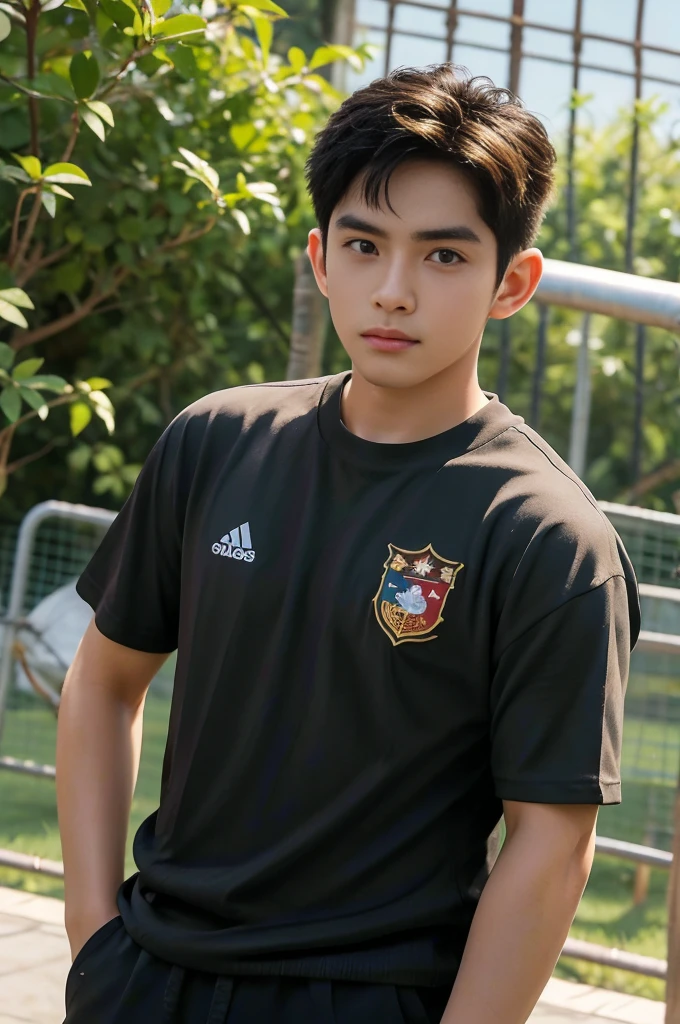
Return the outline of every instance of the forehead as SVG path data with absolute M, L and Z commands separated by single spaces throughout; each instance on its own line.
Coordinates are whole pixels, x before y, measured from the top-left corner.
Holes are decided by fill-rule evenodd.
M 373 222 L 394 232 L 410 232 L 415 227 L 428 227 L 457 222 L 474 228 L 483 240 L 486 235 L 493 236 L 479 213 L 477 192 L 474 185 L 463 172 L 450 164 L 434 160 L 413 159 L 404 161 L 393 171 L 389 181 L 389 200 L 394 214 L 385 201 L 384 183 L 381 189 L 378 208 L 369 207 L 362 194 L 366 171 L 357 176 L 333 213 L 331 228 L 340 213 L 359 210 Z

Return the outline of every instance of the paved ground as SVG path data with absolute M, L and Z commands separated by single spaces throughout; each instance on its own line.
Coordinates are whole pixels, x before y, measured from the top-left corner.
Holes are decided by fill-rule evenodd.
M 62 1024 L 64 1013 L 64 983 L 70 964 L 70 953 L 63 922 L 63 902 L 0 886 L 0 1024 Z M 664 1008 L 660 1003 L 552 979 L 530 1024 L 638 1024 L 663 1024 Z

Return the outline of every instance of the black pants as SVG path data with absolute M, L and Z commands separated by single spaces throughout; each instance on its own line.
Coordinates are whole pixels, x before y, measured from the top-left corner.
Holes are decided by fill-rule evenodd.
M 433 988 L 359 982 L 281 977 L 226 977 L 176 967 L 149 954 L 131 939 L 118 915 L 91 936 L 75 958 L 66 980 L 66 1024 L 427 1024 L 439 1024 L 452 986 Z

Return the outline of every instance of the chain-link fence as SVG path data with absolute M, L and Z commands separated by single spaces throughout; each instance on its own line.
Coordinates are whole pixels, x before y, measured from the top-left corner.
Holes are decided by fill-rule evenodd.
M 602 834 L 666 850 L 672 846 L 674 803 L 680 768 L 680 665 L 677 655 L 653 650 L 638 649 L 633 653 L 625 709 L 622 778 L 624 799 L 620 807 L 601 809 L 599 830 Z M 634 565 L 640 586 L 643 629 L 656 634 L 680 636 L 680 516 L 602 502 L 601 506 L 621 537 Z

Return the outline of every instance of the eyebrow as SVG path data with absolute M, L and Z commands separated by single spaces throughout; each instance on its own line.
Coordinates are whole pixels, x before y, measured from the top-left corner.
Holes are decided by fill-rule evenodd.
M 465 241 L 481 244 L 481 239 L 472 229 L 464 225 L 456 225 L 454 226 L 420 230 L 411 233 L 411 240 L 416 241 L 436 241 L 440 240 Z M 336 219 L 335 226 L 337 230 L 350 229 L 384 238 L 388 238 L 388 232 L 352 214 L 345 214 Z

